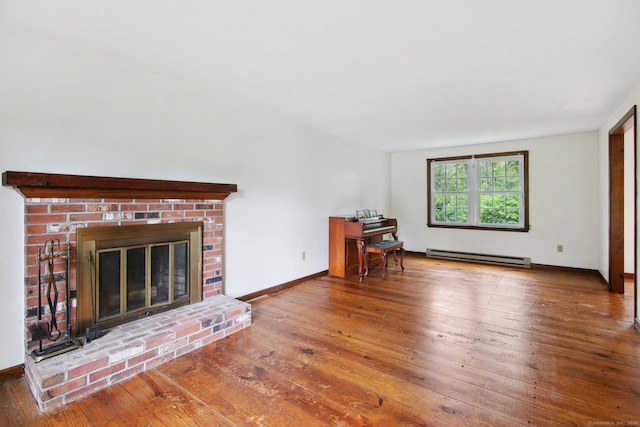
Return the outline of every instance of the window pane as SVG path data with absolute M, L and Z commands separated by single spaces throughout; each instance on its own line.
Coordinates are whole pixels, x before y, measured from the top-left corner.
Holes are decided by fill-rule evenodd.
M 490 191 L 492 188 L 491 182 L 492 184 L 492 182 L 490 178 L 481 178 L 480 181 L 479 187 L 480 191 Z
M 480 223 L 483 224 L 488 224 L 493 223 L 493 210 L 490 208 L 486 209 L 480 209 Z
M 518 177 L 510 177 L 505 180 L 505 190 L 508 191 L 519 191 L 520 183 L 520 181 Z
M 126 249 L 127 266 L 126 270 L 127 274 L 127 306 L 126 310 L 129 311 L 145 307 L 146 303 L 146 276 L 145 272 L 146 268 L 146 251 L 145 247 Z
M 482 195 L 480 198 L 480 222 L 483 224 L 502 224 L 517 225 L 520 221 L 519 194 L 497 194 L 495 195 Z
M 436 209 L 436 220 L 454 223 L 464 222 L 463 223 L 468 222 L 468 196 L 464 194 L 453 194 L 437 198 L 437 203 L 444 203 L 444 213 L 440 214 Z
M 433 204 L 432 208 L 434 213 L 434 220 L 442 223 L 445 219 L 444 213 L 445 201 L 445 196 L 441 195 L 435 195 Z
M 493 206 L 493 195 L 489 194 L 481 194 L 479 200 L 481 209 L 491 209 Z
M 444 192 L 446 189 L 446 184 L 445 186 L 446 181 L 443 179 L 436 179 L 434 182 L 434 191 L 437 192 Z
M 151 250 L 151 305 L 166 302 L 168 301 L 169 293 L 169 245 L 161 245 L 159 246 L 153 246 Z
M 511 224 L 519 224 L 520 220 L 519 210 L 513 209 L 507 209 L 506 212 L 506 223 Z
M 445 208 L 445 221 L 450 222 L 454 221 L 455 209 L 455 196 L 448 196 L 446 197 Z
M 506 223 L 511 224 L 520 224 L 520 194 L 506 194 L 505 197 L 505 204 L 507 208 L 506 213 Z
M 115 250 L 111 251 L 106 251 L 98 253 L 98 283 L 100 284 L 98 288 L 98 318 L 100 319 L 120 314 L 120 281 L 121 276 L 120 261 L 121 255 L 120 250 Z
M 481 195 L 479 200 L 480 204 L 480 223 L 485 224 L 493 222 L 493 195 L 489 194 L 488 195 L 484 194 L 485 195 Z
M 456 214 L 456 196 L 454 195 L 447 195 L 445 199 L 445 221 L 450 222 L 456 222 L 455 218 Z
M 458 194 L 456 200 L 456 222 L 468 222 L 468 196 L 463 194 Z
M 178 299 L 187 296 L 188 270 L 188 264 L 187 260 L 188 250 L 188 246 L 186 242 L 184 243 L 175 244 L 174 249 L 174 299 Z
M 479 164 L 480 172 L 480 176 L 483 177 L 489 177 L 492 175 L 491 170 L 491 163 L 485 162 L 480 162 Z
M 505 205 L 510 208 L 514 209 L 519 209 L 520 203 L 520 195 L 518 194 L 506 194 L 505 197 Z

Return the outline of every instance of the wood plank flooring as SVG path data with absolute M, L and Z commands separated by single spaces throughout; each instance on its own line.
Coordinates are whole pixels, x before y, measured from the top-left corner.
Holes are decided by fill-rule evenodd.
M 432 260 L 408 255 L 403 273 L 391 265 L 383 282 L 376 268 L 365 281 L 321 277 L 253 302 L 253 327 L 49 414 L 40 415 L 23 379 L 0 385 L 0 423 L 12 426 L 246 426 L 385 426 L 410 425 L 459 426 L 640 425 L 640 333 L 633 326 L 633 290 L 630 282 L 625 295 L 607 293 L 597 275 L 560 271 L 499 267 Z

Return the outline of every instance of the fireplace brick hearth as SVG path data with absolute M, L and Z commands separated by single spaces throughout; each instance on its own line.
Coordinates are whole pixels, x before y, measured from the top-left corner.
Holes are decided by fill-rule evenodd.
M 73 351 L 36 363 L 29 356 L 26 360 L 25 375 L 41 411 L 47 411 L 89 395 L 101 389 L 119 382 L 248 327 L 251 322 L 250 304 L 220 294 L 203 301 L 112 328 L 102 337 L 85 345 L 81 349 Z

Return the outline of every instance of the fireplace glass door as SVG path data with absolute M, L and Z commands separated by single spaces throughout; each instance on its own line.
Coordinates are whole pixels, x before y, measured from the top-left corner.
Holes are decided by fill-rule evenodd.
M 160 244 L 104 249 L 97 252 L 96 270 L 97 282 L 96 286 L 98 295 L 97 308 L 98 319 L 102 320 L 135 312 L 158 305 L 171 304 L 175 301 L 189 297 L 187 284 L 189 271 L 188 261 L 189 241 L 179 241 Z
M 83 331 L 89 326 L 99 324 L 105 329 L 150 315 L 200 301 L 202 296 L 202 223 L 196 222 L 83 228 L 78 230 L 78 331 Z

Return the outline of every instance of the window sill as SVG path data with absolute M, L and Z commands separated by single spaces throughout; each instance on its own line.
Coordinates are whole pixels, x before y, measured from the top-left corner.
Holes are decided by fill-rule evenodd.
M 528 232 L 530 228 L 528 225 L 524 227 L 511 227 L 489 226 L 460 225 L 446 224 L 440 224 L 428 222 L 426 225 L 431 228 L 438 228 L 461 229 L 475 230 L 498 231 L 521 232 Z

